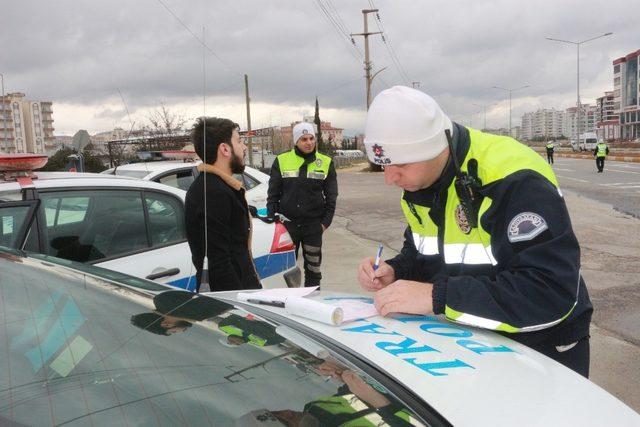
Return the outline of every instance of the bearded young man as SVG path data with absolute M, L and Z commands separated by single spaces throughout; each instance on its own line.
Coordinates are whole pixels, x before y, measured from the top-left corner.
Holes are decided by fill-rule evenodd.
M 198 119 L 192 128 L 191 137 L 196 153 L 203 162 L 198 167 L 200 173 L 187 192 L 185 203 L 185 219 L 187 239 L 192 253 L 192 261 L 196 269 L 196 291 L 200 292 L 201 282 L 207 283 L 211 291 L 217 291 L 247 289 L 257 289 L 261 287 L 253 261 L 250 249 L 251 223 L 243 185 L 231 175 L 244 172 L 244 159 L 246 155 L 246 147 L 240 140 L 237 124 L 228 119 L 211 117 Z

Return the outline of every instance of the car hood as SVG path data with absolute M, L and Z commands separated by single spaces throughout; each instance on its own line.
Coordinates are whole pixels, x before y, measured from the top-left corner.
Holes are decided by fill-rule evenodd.
M 522 425 L 535 426 L 558 425 L 640 425 L 640 416 L 619 400 L 595 384 L 551 359 L 521 344 L 493 332 L 450 322 L 438 316 L 397 315 L 393 317 L 373 317 L 336 326 L 332 326 L 288 314 L 284 308 L 261 305 L 253 306 L 276 316 L 284 316 L 336 343 L 407 387 L 454 425 Z M 347 299 L 354 299 L 373 303 L 370 295 L 356 295 L 323 291 L 315 294 L 311 298 L 331 304 Z M 237 301 L 236 292 L 213 293 L 218 298 L 246 306 L 254 305 Z

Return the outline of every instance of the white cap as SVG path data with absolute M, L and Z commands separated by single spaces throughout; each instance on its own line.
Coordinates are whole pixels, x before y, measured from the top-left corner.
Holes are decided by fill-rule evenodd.
M 310 123 L 306 122 L 302 122 L 297 124 L 293 127 L 293 143 L 296 144 L 301 137 L 306 134 L 310 134 L 315 136 L 315 132 L 314 125 Z
M 373 164 L 386 165 L 413 163 L 432 159 L 438 156 L 448 145 L 444 130 L 452 128 L 452 123 L 439 106 L 431 97 L 422 92 L 415 89 L 403 86 L 395 86 L 379 93 L 372 102 L 367 115 L 364 144 L 368 158 Z

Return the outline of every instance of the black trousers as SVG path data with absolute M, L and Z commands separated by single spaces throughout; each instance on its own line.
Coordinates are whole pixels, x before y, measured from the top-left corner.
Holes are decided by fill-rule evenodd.
M 604 168 L 605 158 L 606 157 L 596 157 L 596 162 L 597 170 L 600 172 L 602 172 Z
M 296 224 L 288 221 L 285 225 L 296 247 L 296 258 L 298 254 L 300 246 L 302 246 L 302 252 L 303 256 L 305 277 L 304 282 L 304 286 L 319 286 L 322 277 L 320 268 L 322 257 L 322 237 L 323 231 L 322 226 L 319 222 L 310 224 Z
M 545 343 L 541 345 L 533 346 L 531 347 L 540 352 L 571 369 L 583 376 L 589 378 L 590 352 L 589 336 L 587 336 L 579 341 L 574 347 L 565 351 L 560 351 L 553 345 Z
M 554 162 L 553 153 L 547 153 L 547 157 L 548 161 L 549 164 L 553 164 Z

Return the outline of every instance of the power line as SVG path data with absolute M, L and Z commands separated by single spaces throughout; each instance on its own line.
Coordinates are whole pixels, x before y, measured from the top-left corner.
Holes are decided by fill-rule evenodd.
M 196 40 L 217 59 L 231 71 L 237 74 L 237 71 L 235 70 L 228 64 L 215 52 L 208 46 L 206 45 L 205 41 L 199 38 L 179 17 L 161 0 L 156 0 L 159 4 L 163 6 L 168 12 L 170 14 L 187 30 L 192 37 Z
M 362 62 L 362 52 L 355 45 L 346 27 L 342 28 L 338 22 L 339 18 L 335 18 L 332 13 L 328 10 L 328 6 L 323 3 L 322 4 L 322 0 L 315 0 L 315 4 L 320 10 L 324 17 L 331 25 L 337 33 L 340 39 L 344 40 L 348 43 L 349 49 L 348 49 L 353 58 L 358 62 Z M 346 33 L 343 31 L 347 31 Z
M 401 78 L 408 87 L 410 84 L 410 79 L 407 74 L 398 57 L 396 52 L 391 43 L 391 41 L 385 29 L 381 19 L 379 13 L 376 13 L 376 24 L 379 30 L 383 33 L 382 40 L 392 61 L 397 69 L 399 73 Z M 376 9 L 373 0 L 369 0 L 372 9 Z

